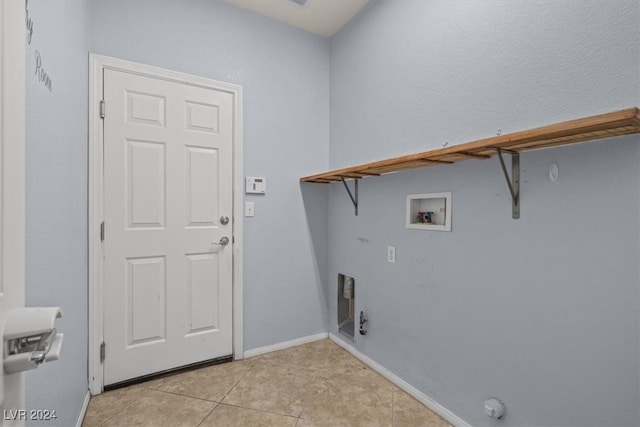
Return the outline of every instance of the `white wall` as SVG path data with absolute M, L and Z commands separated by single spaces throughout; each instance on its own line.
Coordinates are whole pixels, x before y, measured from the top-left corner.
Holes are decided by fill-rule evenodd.
M 99 0 L 90 2 L 91 52 L 148 64 L 242 85 L 244 94 L 244 173 L 248 176 L 265 176 L 269 186 L 265 196 L 247 195 L 245 199 L 255 201 L 255 218 L 245 218 L 238 214 L 236 220 L 244 220 L 244 350 L 252 349 L 327 331 L 325 288 L 321 279 L 326 270 L 326 238 L 327 204 L 319 203 L 317 198 L 302 199 L 298 178 L 310 170 L 322 170 L 328 168 L 329 90 L 328 41 L 269 19 L 223 3 L 209 0 L 167 1 L 138 0 L 134 1 Z M 312 190 L 326 199 L 326 189 Z M 312 241 L 311 232 L 321 237 Z
M 88 388 L 87 375 L 87 108 L 88 86 L 88 14 L 86 1 L 50 1 L 28 0 L 28 12 L 33 24 L 32 39 L 26 50 L 26 306 L 61 306 L 65 316 L 57 322 L 59 329 L 65 336 L 60 360 L 26 374 L 26 409 L 56 410 L 58 418 L 46 425 L 70 426 L 75 424 Z M 49 75 L 52 83 L 50 92 L 35 73 L 35 51 L 40 52 L 42 69 Z
M 356 277 L 357 310 L 366 309 L 370 320 L 367 337 L 356 336 L 358 349 L 474 425 L 581 426 L 627 426 L 640 424 L 639 279 L 639 137 L 635 135 L 602 142 L 521 154 L 521 220 L 511 220 L 511 201 L 497 160 L 477 160 L 366 179 L 360 183 L 359 217 L 354 216 L 350 200 L 341 185 L 331 185 L 329 216 L 330 331 L 337 333 L 335 296 L 338 272 Z M 507 132 L 640 105 L 640 3 L 636 1 L 481 1 L 375 1 L 331 40 L 331 169 L 436 148 L 446 141 L 453 144 Z M 452 191 L 452 233 L 404 229 L 406 194 Z M 507 417 L 498 423 L 483 414 L 482 402 L 493 395 L 507 403 Z M 549 164 L 558 162 L 561 177 L 555 184 L 547 178 Z M 386 263 L 386 245 L 396 245 L 397 264 Z

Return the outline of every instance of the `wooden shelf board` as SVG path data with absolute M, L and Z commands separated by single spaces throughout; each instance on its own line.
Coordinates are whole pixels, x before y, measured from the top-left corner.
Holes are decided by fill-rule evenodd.
M 301 178 L 301 182 L 329 183 L 339 182 L 343 179 L 357 179 L 399 171 L 430 166 L 453 163 L 474 158 L 487 159 L 496 154 L 495 147 L 515 151 L 524 151 L 547 148 L 604 139 L 619 136 L 640 133 L 640 110 L 635 107 L 618 111 L 564 122 L 482 139 L 449 147 L 397 157 L 317 174 Z

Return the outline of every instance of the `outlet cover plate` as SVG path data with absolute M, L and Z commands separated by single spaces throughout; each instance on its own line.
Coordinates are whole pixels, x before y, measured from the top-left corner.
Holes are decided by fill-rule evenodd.
M 395 263 L 396 261 L 396 248 L 393 246 L 388 246 L 387 251 L 387 261 L 391 263 Z

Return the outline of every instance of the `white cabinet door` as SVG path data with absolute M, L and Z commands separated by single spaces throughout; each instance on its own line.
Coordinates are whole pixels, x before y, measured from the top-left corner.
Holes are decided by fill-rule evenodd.
M 106 348 L 104 379 L 105 385 L 189 364 L 232 354 L 232 222 L 220 218 L 232 216 L 232 175 L 233 97 L 230 93 L 119 71 L 104 69 L 105 120 L 104 125 L 104 206 L 105 230 L 104 333 Z M 230 242 L 225 246 L 217 243 L 226 238 Z

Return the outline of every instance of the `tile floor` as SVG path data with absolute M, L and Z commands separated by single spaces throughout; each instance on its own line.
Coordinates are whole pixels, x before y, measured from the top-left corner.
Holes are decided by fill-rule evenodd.
M 187 372 L 104 393 L 91 399 L 82 427 L 105 426 L 294 426 L 300 427 L 332 426 L 450 426 L 447 422 L 348 353 L 329 339 L 307 344 L 243 360 Z

